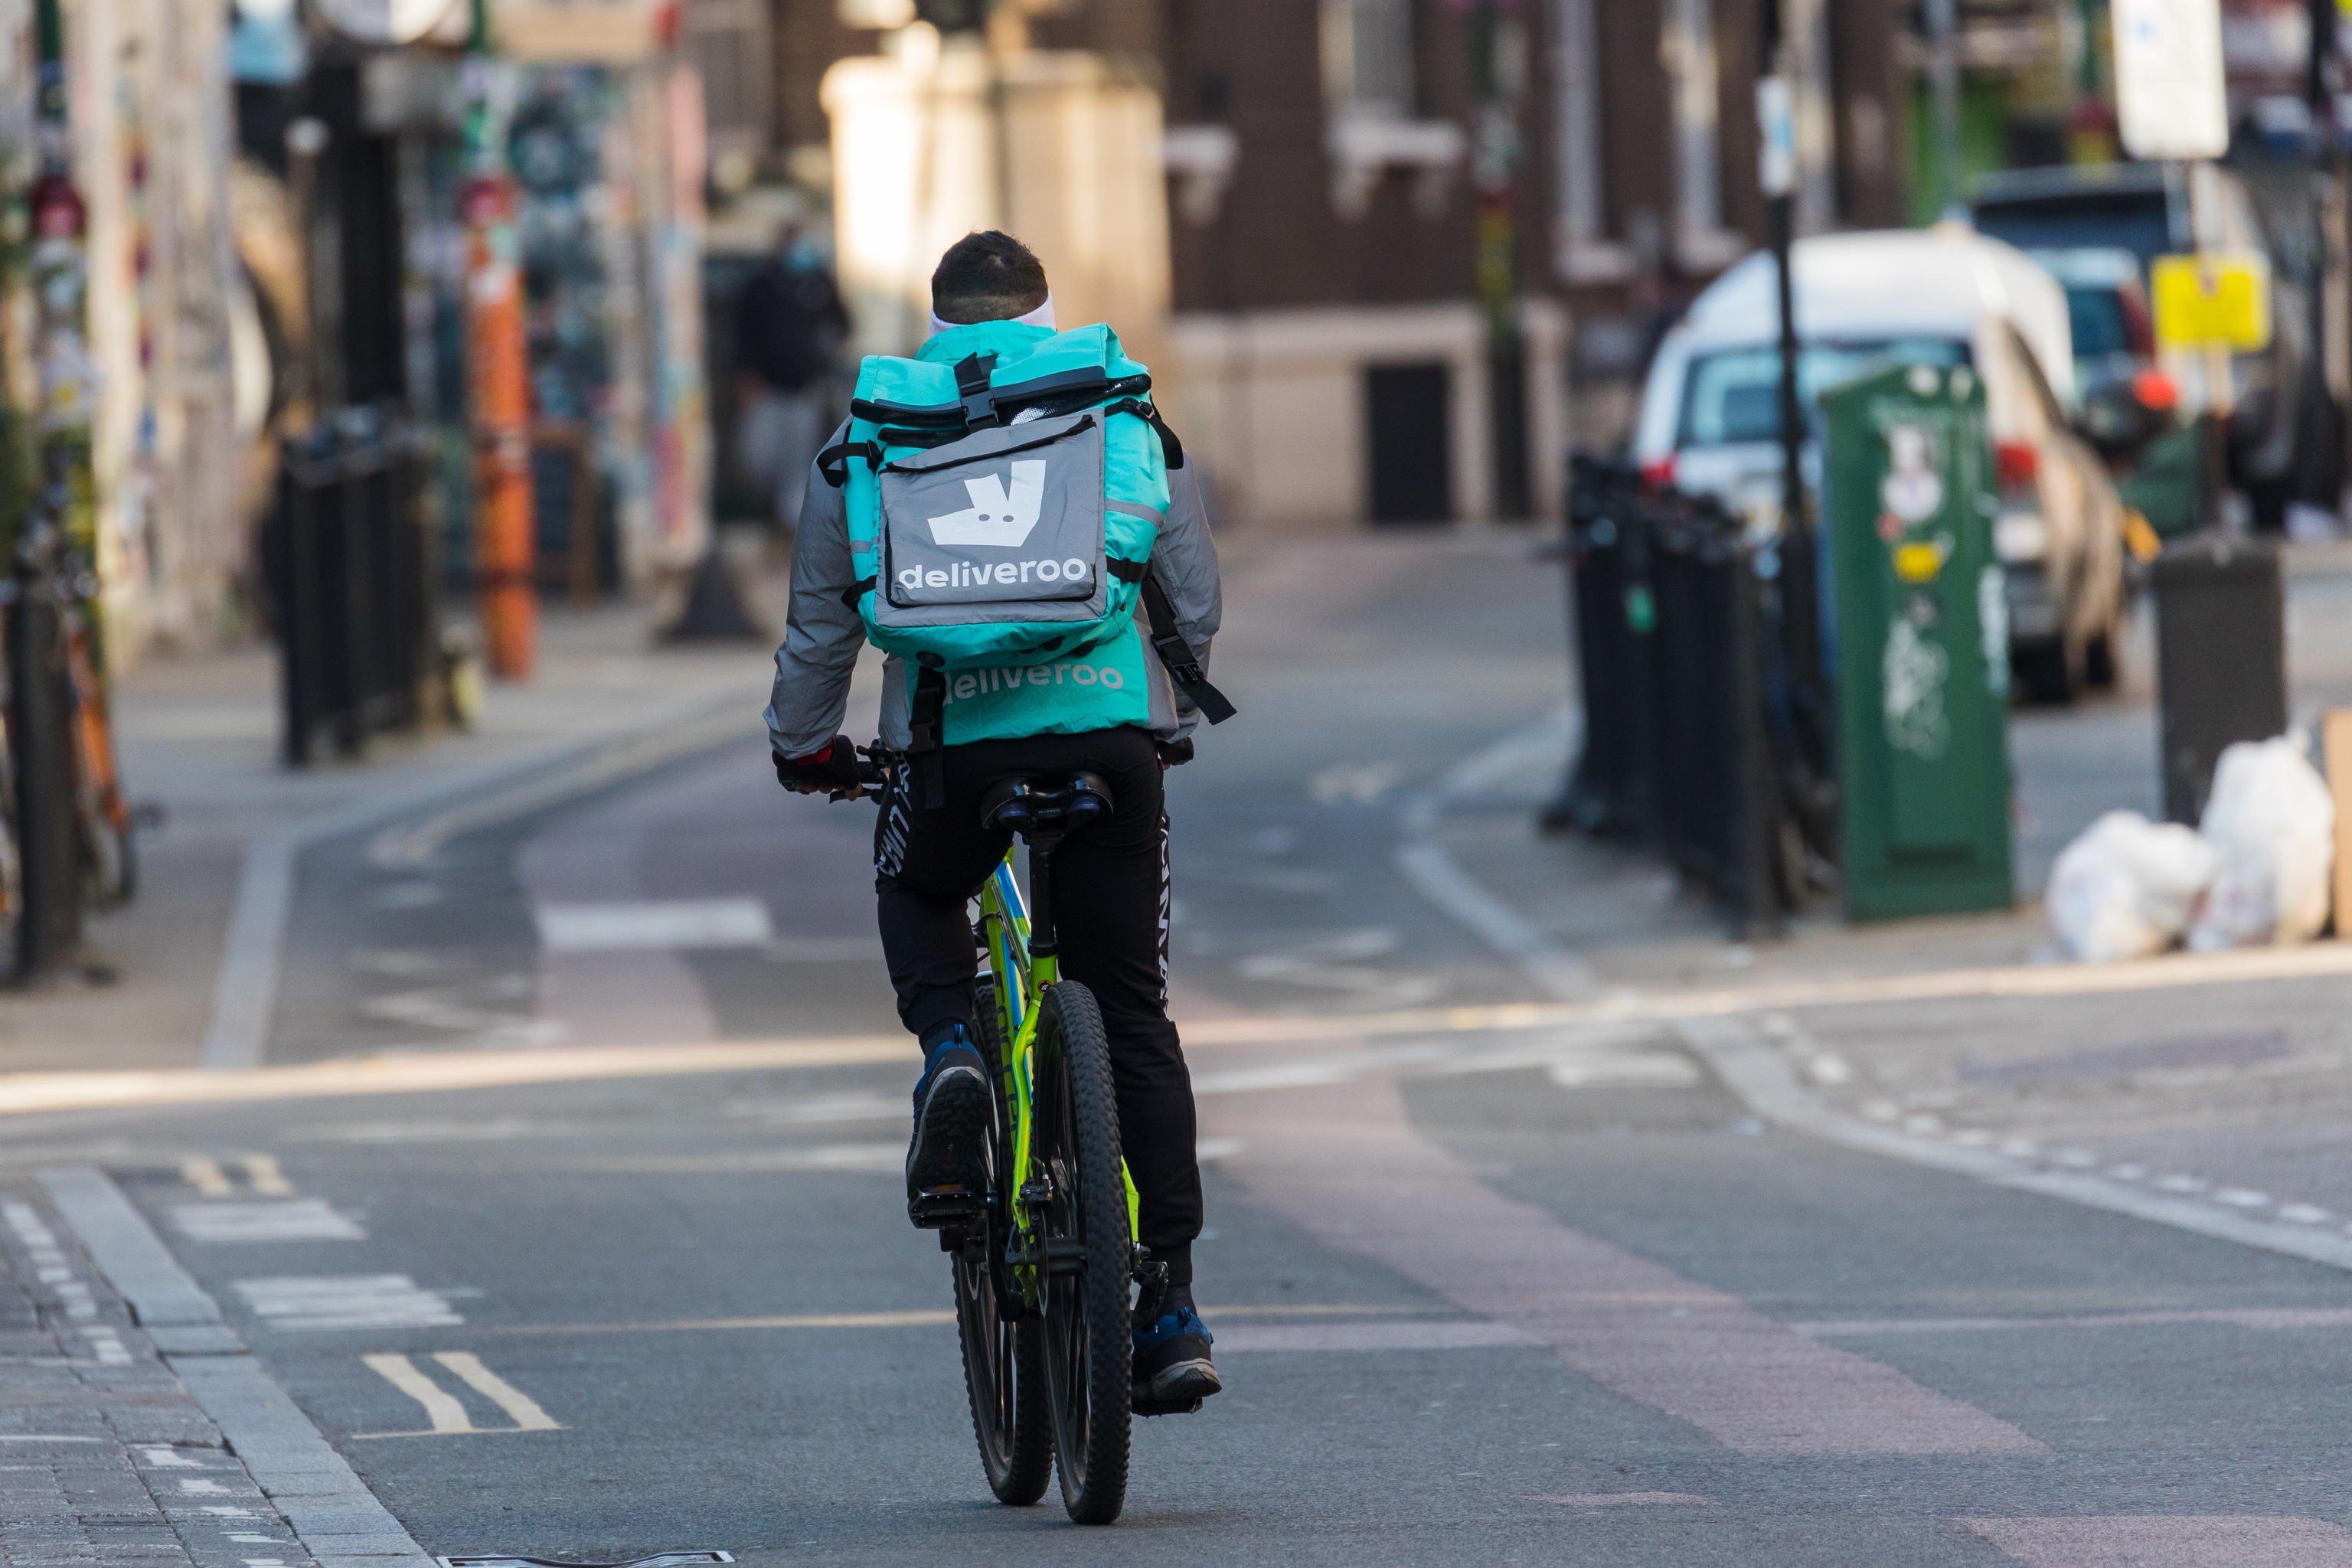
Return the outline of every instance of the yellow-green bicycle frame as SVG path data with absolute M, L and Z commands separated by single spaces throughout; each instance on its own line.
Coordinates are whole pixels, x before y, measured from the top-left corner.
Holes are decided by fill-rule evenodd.
M 1013 870 L 1013 855 L 1009 851 L 980 892 L 981 925 L 995 982 L 998 1038 L 1007 1043 L 1001 1068 L 1004 1077 L 1004 1101 L 1011 1118 L 1012 1169 L 1003 1184 L 1019 1255 L 1039 1255 L 1035 1222 L 1023 1195 L 1031 1177 L 1036 1035 L 1044 990 L 1059 981 L 1057 955 L 1032 955 L 1026 905 Z M 1139 1194 L 1122 1160 L 1130 1243 L 1139 1233 Z M 1016 1267 L 1014 1276 L 1024 1298 L 1034 1306 L 1041 1294 L 1034 1268 Z

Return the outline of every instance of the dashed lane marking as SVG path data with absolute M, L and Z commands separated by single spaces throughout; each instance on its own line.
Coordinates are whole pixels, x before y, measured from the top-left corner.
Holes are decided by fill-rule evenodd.
M 235 1287 L 255 1313 L 272 1328 L 294 1331 L 330 1331 L 458 1325 L 466 1321 L 450 1304 L 454 1290 L 421 1288 L 406 1274 L 319 1277 L 276 1277 L 238 1281 Z
M 775 938 L 767 905 L 755 898 L 601 902 L 541 903 L 533 911 L 542 948 L 551 954 L 769 947 Z
M 277 1198 L 261 1200 L 230 1200 L 175 1205 L 172 1214 L 176 1227 L 192 1240 L 208 1243 L 257 1243 L 313 1240 L 365 1240 L 366 1233 L 357 1221 L 317 1198 Z

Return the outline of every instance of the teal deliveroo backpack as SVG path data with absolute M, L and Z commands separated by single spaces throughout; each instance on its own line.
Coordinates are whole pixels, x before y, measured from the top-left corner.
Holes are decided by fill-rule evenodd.
M 944 704 L 958 672 L 1019 670 L 1070 659 L 1127 635 L 1142 606 L 1151 643 L 1170 676 L 1213 725 L 1234 714 L 1176 629 L 1172 608 L 1149 564 L 1169 502 L 1168 473 L 1186 461 L 1181 446 L 1149 399 L 1150 376 L 1099 323 L 1032 340 L 1026 331 L 997 335 L 1005 351 L 972 353 L 955 363 L 874 355 L 862 362 L 845 440 L 819 456 L 821 475 L 842 490 L 856 584 L 843 596 L 858 611 L 868 639 L 914 671 L 909 751 L 925 806 L 939 804 Z

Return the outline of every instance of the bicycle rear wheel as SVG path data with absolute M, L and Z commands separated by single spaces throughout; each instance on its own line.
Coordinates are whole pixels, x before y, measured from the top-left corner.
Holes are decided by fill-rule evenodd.
M 1132 1347 L 1129 1306 L 1131 1257 L 1118 1128 L 1108 1043 L 1096 1002 L 1083 984 L 1064 982 L 1046 992 L 1038 1032 L 1033 1161 L 1047 1184 L 1039 1217 L 1047 1262 L 1042 1327 L 1055 1457 L 1066 1510 L 1080 1524 L 1109 1524 L 1123 1510 L 1129 1458 Z
M 1035 1503 L 1042 1496 L 1051 1474 L 1052 1439 L 1040 1336 L 1036 1323 L 1008 1321 L 1003 1310 L 1001 1261 L 1010 1228 L 1003 1184 L 1010 1168 L 1001 1071 L 1003 1049 L 992 984 L 981 982 L 975 1033 L 990 1065 L 998 1098 L 995 1141 L 996 1199 L 984 1222 L 964 1237 L 954 1251 L 955 1299 L 960 1344 L 974 1430 L 991 1490 L 1001 1502 L 1019 1507 Z

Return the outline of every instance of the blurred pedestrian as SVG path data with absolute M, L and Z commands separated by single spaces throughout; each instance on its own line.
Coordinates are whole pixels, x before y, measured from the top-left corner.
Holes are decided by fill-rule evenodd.
M 745 471 L 771 488 L 776 520 L 788 535 L 797 530 L 809 468 L 835 417 L 837 361 L 851 323 L 824 253 L 803 222 L 795 217 L 782 225 L 772 260 L 745 285 L 740 314 L 742 384 L 738 447 Z

